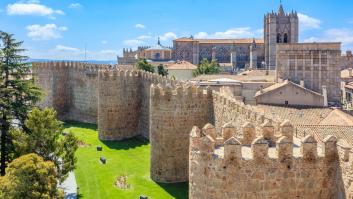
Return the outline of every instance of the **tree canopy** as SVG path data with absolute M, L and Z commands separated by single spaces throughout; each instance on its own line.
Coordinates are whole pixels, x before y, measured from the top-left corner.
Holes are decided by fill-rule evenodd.
M 57 168 L 59 180 L 62 181 L 67 177 L 68 173 L 74 169 L 76 161 L 75 154 L 78 147 L 78 140 L 72 133 L 68 133 L 66 136 L 62 137 L 63 127 L 62 123 L 56 119 L 56 111 L 51 108 L 45 108 L 43 111 L 35 107 L 29 114 L 25 124 L 31 133 L 29 134 L 19 130 L 14 130 L 12 133 L 14 147 L 17 155 L 22 155 L 30 153 L 35 153 L 47 160 L 53 161 Z
M 140 59 L 136 64 L 137 68 L 140 70 L 142 70 L 154 73 L 155 72 L 155 68 L 152 64 L 148 63 L 146 59 Z
M 157 68 L 158 70 L 158 74 L 164 76 L 168 76 L 168 70 L 166 69 L 165 68 L 163 64 L 159 64 Z
M 63 198 L 63 193 L 58 190 L 57 185 L 58 185 L 56 168 L 52 161 L 44 161 L 43 158 L 35 154 L 31 153 L 20 157 L 16 159 L 10 163 L 6 175 L 0 178 L 0 198 L 23 199 L 23 198 L 30 199 L 42 199 Z
M 210 63 L 206 58 L 204 58 L 193 72 L 193 75 L 196 76 L 204 74 L 216 74 L 220 72 L 220 67 L 216 60 L 212 60 Z
M 27 130 L 24 126 L 24 122 L 26 119 L 27 114 L 35 105 L 40 99 L 42 93 L 39 88 L 35 86 L 34 81 L 30 73 L 30 64 L 26 62 L 27 57 L 22 55 L 25 50 L 21 48 L 23 42 L 19 42 L 14 39 L 13 35 L 0 31 L 0 115 L 1 145 L 1 166 L 0 168 L 2 176 L 5 175 L 6 163 L 11 160 L 10 155 L 12 142 L 8 135 L 8 133 L 12 125 L 16 122 L 16 126 L 26 131 Z

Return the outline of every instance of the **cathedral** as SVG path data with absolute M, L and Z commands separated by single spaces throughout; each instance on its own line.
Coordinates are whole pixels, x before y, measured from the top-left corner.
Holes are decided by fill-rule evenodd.
M 197 65 L 201 60 L 205 58 L 209 60 L 216 59 L 220 63 L 232 64 L 233 69 L 247 67 L 251 68 L 274 69 L 276 68 L 276 45 L 279 43 L 298 43 L 298 17 L 296 12 L 285 13 L 281 3 L 276 14 L 276 12 L 267 13 L 264 17 L 264 35 L 263 39 L 259 38 L 225 39 L 197 39 L 192 36 L 175 39 L 173 42 L 173 47 L 170 48 L 162 46 L 158 40 L 157 46 L 167 52 L 171 51 L 171 56 L 166 57 L 167 59 L 160 59 L 160 52 L 156 53 L 154 56 L 150 54 L 151 48 L 149 47 L 140 47 L 136 50 L 124 50 L 123 57 L 118 57 L 118 63 L 122 65 L 133 64 L 140 58 L 147 58 L 150 62 L 158 61 L 159 63 L 165 61 L 187 61 L 193 64 Z M 144 56 L 149 53 L 150 56 Z

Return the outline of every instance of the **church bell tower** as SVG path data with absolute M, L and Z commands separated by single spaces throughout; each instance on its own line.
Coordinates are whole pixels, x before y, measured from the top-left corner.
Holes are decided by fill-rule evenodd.
M 292 11 L 291 13 L 285 13 L 283 7 L 282 2 L 281 2 L 278 9 L 277 13 L 273 11 L 271 13 L 267 13 L 264 17 L 264 36 L 265 54 L 265 58 L 266 68 L 272 70 L 276 69 L 276 45 L 279 43 L 298 43 L 298 35 L 299 37 L 298 31 L 299 29 L 297 12 Z

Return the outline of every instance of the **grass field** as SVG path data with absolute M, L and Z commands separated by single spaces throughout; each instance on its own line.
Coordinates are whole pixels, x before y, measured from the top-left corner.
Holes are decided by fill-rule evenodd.
M 150 144 L 146 141 L 141 140 L 136 138 L 123 141 L 115 141 L 103 142 L 98 139 L 98 134 L 96 129 L 96 125 L 69 122 L 65 124 L 66 131 L 71 131 L 82 141 L 81 146 L 76 153 L 77 160 L 77 167 L 75 173 L 78 185 L 80 189 L 80 198 L 89 199 L 121 199 L 125 198 L 130 199 L 138 199 L 140 195 L 148 196 L 149 199 L 188 198 L 188 190 L 187 183 L 167 184 L 163 184 L 157 183 L 151 180 L 149 175 L 150 161 Z M 131 186 L 127 189 L 120 189 L 115 185 L 116 179 L 120 176 L 127 176 L 127 181 L 126 185 Z M 107 160 L 106 164 L 101 164 L 99 160 L 100 156 L 104 156 Z M 103 151 L 97 151 L 96 146 L 103 146 Z

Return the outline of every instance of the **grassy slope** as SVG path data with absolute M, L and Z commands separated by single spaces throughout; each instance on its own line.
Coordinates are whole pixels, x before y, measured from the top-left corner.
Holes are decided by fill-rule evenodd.
M 81 140 L 90 146 L 79 148 L 76 154 L 78 160 L 75 172 L 77 182 L 80 188 L 80 196 L 83 198 L 101 199 L 120 198 L 139 198 L 140 195 L 145 195 L 154 199 L 181 198 L 188 198 L 187 183 L 169 184 L 159 184 L 151 180 L 149 176 L 150 160 L 150 146 L 148 142 L 137 139 L 132 139 L 119 142 L 118 141 L 110 142 L 101 142 L 98 138 L 97 130 L 95 125 L 72 123 L 66 123 L 66 131 L 71 131 Z M 124 175 L 128 176 L 128 183 L 132 186 L 127 190 L 120 190 L 114 186 L 115 179 L 120 175 Z M 107 160 L 106 166 L 99 162 L 99 156 L 104 156 Z M 95 150 L 98 145 L 103 147 L 103 151 L 99 152 Z

